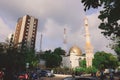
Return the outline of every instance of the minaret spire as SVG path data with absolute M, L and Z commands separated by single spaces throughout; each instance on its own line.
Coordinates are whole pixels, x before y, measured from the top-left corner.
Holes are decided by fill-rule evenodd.
M 67 39 L 66 32 L 66 28 L 64 28 L 64 39 L 63 43 L 64 45 L 65 55 L 67 55 L 67 45 L 66 47 L 67 43 Z
M 90 46 L 90 35 L 88 25 L 88 20 L 89 19 L 85 18 L 85 29 L 86 35 L 85 33 L 86 39 L 86 45 L 88 45 L 89 44 Z
M 94 57 L 93 50 L 93 46 L 91 44 L 90 40 L 90 36 L 89 29 L 87 16 L 84 21 L 85 25 L 85 31 L 86 35 L 85 33 L 86 41 L 85 47 L 86 59 L 86 66 L 88 67 L 92 67 L 92 60 Z
M 64 42 L 62 43 L 66 44 L 67 43 L 66 36 L 66 28 L 64 28 Z

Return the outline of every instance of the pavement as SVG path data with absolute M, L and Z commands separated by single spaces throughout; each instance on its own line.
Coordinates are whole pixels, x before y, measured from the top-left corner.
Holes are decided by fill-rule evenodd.
M 54 73 L 55 77 L 43 77 L 39 80 L 63 80 L 63 78 L 67 77 L 71 77 L 73 75 L 67 75 L 59 74 L 55 74 Z
M 55 77 L 43 77 L 39 80 L 61 80 L 66 77 L 71 77 L 73 75 L 67 75 L 59 74 L 55 74 Z M 114 80 L 120 80 L 120 76 L 114 76 Z M 90 74 L 85 74 L 87 75 L 82 75 L 84 76 L 88 76 Z M 109 80 L 108 78 L 107 80 Z

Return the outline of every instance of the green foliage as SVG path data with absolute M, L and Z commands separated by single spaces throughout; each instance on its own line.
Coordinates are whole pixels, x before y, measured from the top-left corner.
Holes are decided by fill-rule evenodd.
M 96 73 L 97 71 L 98 70 L 94 67 L 89 67 L 85 69 L 85 72 L 88 73 Z
M 116 46 L 115 47 L 115 52 L 119 54 L 117 55 L 120 55 L 120 44 Z
M 46 62 L 46 67 L 51 68 L 57 67 L 60 66 L 62 59 L 61 55 L 64 53 L 64 52 L 65 51 L 60 48 L 56 48 L 53 52 L 50 50 L 44 52 L 44 54 L 40 55 L 40 58 L 45 60 Z
M 96 52 L 95 56 L 94 54 L 93 64 L 96 68 L 101 69 L 110 68 L 114 68 L 118 67 L 118 59 L 110 53 L 102 52 Z M 111 64 L 112 64 L 112 65 L 111 66 Z
M 80 73 L 96 73 L 97 71 L 98 70 L 94 67 L 87 67 L 89 68 L 85 67 L 77 67 L 79 68 L 75 68 L 75 72 Z
M 120 60 L 120 41 L 118 45 L 115 45 L 114 49 L 118 56 L 119 62 Z
M 85 8 L 84 10 L 87 11 L 85 10 L 92 8 L 90 7 L 97 8 L 98 8 L 99 5 L 100 7 L 99 0 L 82 0 L 80 1 L 84 4 Z
M 118 67 L 119 65 L 119 63 L 117 57 L 111 54 L 112 53 L 108 53 L 101 51 L 103 52 L 96 52 L 94 56 L 93 63 L 93 67 L 90 67 L 86 68 L 86 61 L 84 60 L 80 61 L 80 65 L 81 67 L 75 69 L 75 71 L 80 72 L 84 72 L 84 69 L 86 73 L 94 73 L 98 70 L 97 69 L 99 70 L 107 68 L 113 68 L 114 69 Z M 112 65 L 111 66 L 111 64 L 112 64 Z
M 82 67 L 86 67 L 86 60 L 85 59 L 80 61 L 80 66 Z
M 53 52 L 54 54 L 63 55 L 65 54 L 65 52 L 62 48 L 61 50 L 61 47 L 57 47 L 59 48 L 55 48 Z
M 53 68 L 54 73 L 58 73 L 67 74 L 72 74 L 74 72 L 73 69 L 66 67 L 60 68 L 62 67 L 56 67 L 58 68 Z
M 84 73 L 86 71 L 86 67 L 77 67 L 79 68 L 75 68 L 75 72 Z
M 36 55 L 34 50 L 30 50 L 26 49 L 27 50 L 23 52 L 24 58 L 25 62 L 24 60 L 25 64 L 28 63 L 30 64 L 30 67 L 36 67 L 38 64 L 38 57 Z
M 4 49 L 2 44 L 0 42 L 0 53 L 3 53 Z
M 11 47 L 6 49 L 7 52 L 3 54 L 1 54 L 0 55 L 0 64 L 1 66 L 0 67 L 4 67 L 9 70 L 14 71 L 18 71 L 27 69 L 26 68 L 26 63 L 29 63 L 29 65 L 30 63 L 29 68 L 33 67 L 31 68 L 35 67 L 38 63 L 38 58 L 36 56 L 34 51 L 32 50 L 28 50 L 26 47 L 26 50 L 21 52 L 21 50 L 20 52 L 17 48 Z M 1 50 L 0 52 L 1 53 Z

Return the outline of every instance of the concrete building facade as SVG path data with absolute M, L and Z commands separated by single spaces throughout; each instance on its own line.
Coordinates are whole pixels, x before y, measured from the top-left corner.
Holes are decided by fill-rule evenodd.
M 34 49 L 35 47 L 36 35 L 38 23 L 38 19 L 33 17 L 33 16 L 26 15 L 18 19 L 16 27 L 16 30 L 14 36 L 14 43 L 15 47 L 18 47 L 24 49 L 26 47 L 29 49 Z

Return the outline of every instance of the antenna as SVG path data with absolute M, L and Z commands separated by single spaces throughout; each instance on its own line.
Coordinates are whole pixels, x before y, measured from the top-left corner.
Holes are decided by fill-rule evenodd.
M 62 43 L 66 44 L 67 43 L 66 36 L 66 28 L 64 28 L 64 42 Z
M 40 52 L 42 52 L 42 38 L 43 36 L 41 32 L 40 41 Z
M 64 28 L 64 39 L 63 43 L 64 45 L 65 55 L 67 55 L 67 45 L 66 47 L 67 43 L 67 39 L 66 32 L 66 28 Z

